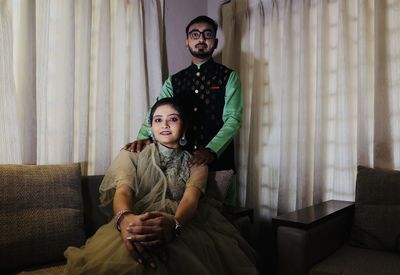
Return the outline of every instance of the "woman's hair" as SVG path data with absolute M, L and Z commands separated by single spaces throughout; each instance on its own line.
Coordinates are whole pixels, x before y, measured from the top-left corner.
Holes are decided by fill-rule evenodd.
M 183 123 L 183 129 L 186 129 L 187 125 L 187 119 L 184 113 L 183 108 L 181 108 L 179 102 L 174 98 L 164 98 L 157 101 L 156 102 L 152 107 L 150 111 L 149 121 L 149 125 L 151 126 L 153 121 L 153 117 L 155 112 L 158 107 L 165 105 L 171 105 L 178 113 Z

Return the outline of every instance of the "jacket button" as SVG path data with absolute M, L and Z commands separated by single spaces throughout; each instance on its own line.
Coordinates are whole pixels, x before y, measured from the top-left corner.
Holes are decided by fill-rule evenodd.
M 198 108 L 196 107 L 192 110 L 195 112 L 197 112 Z
M 198 76 L 200 76 L 200 72 L 196 72 L 196 76 L 200 77 Z

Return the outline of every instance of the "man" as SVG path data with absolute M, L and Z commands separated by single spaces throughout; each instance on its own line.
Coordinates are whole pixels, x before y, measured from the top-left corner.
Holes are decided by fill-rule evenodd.
M 243 107 L 242 91 L 239 78 L 237 73 L 213 60 L 212 55 L 218 44 L 216 36 L 218 25 L 214 20 L 206 16 L 199 16 L 191 21 L 186 28 L 186 45 L 192 56 L 192 65 L 169 77 L 164 84 L 159 99 L 167 97 L 174 97 L 178 99 L 190 121 L 185 137 L 187 141 L 185 148 L 194 154 L 189 162 L 190 166 L 198 164 L 208 163 L 210 171 L 214 171 L 234 169 L 234 149 L 233 138 L 240 127 Z M 142 147 L 151 142 L 150 137 L 149 126 L 146 121 L 139 130 L 138 140 L 125 146 L 132 151 L 141 151 Z

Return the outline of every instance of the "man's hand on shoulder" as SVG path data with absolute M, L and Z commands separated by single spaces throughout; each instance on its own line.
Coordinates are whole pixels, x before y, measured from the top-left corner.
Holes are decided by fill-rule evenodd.
M 141 152 L 145 146 L 153 142 L 152 141 L 151 139 L 145 139 L 143 140 L 137 140 L 133 142 L 127 144 L 122 148 L 125 150 L 132 152 Z
M 202 148 L 195 150 L 192 157 L 189 161 L 189 167 L 193 167 L 194 165 L 211 164 L 217 157 L 217 156 L 211 149 L 207 148 Z

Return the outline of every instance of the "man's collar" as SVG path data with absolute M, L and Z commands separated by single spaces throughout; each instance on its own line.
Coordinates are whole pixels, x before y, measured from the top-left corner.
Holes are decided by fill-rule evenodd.
M 192 63 L 192 67 L 193 66 L 198 69 L 199 69 L 204 65 L 214 63 L 213 59 L 211 56 L 209 59 L 201 63 L 197 64 Z

